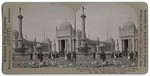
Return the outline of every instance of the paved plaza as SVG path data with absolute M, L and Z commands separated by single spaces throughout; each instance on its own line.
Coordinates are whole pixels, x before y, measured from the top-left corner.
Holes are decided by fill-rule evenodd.
M 61 68 L 62 67 L 117 67 L 115 66 L 122 67 L 132 67 L 137 66 L 137 61 L 135 60 L 129 61 L 131 60 L 126 57 L 123 57 L 119 59 L 120 58 L 116 59 L 112 58 L 109 57 L 108 59 L 108 56 L 104 62 L 97 56 L 96 57 L 95 61 L 92 56 L 92 55 L 85 56 L 83 55 L 79 57 L 77 57 L 77 59 L 73 61 L 74 60 L 69 60 L 64 58 L 66 57 L 61 57 L 53 59 L 49 59 L 48 57 L 44 57 L 43 61 L 41 63 L 38 59 L 34 60 L 30 60 L 30 56 L 19 56 L 15 58 L 14 57 L 13 63 L 13 67 L 16 68 L 40 68 L 38 67 L 43 68 L 57 67 Z

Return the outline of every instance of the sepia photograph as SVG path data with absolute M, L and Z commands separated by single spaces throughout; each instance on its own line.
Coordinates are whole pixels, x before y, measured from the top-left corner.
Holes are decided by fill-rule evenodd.
M 2 59 L 9 62 L 9 69 L 12 68 L 18 69 L 24 68 L 22 69 L 29 68 L 33 69 L 40 68 L 73 68 L 110 68 L 108 67 L 116 68 L 114 67 L 127 68 L 132 67 L 134 68 L 139 67 L 140 57 L 139 59 L 141 53 L 139 48 L 140 44 L 140 28 L 139 17 L 143 17 L 141 23 L 144 23 L 144 19 L 147 19 L 147 10 L 142 9 L 138 10 L 138 15 L 136 10 L 129 6 L 133 4 L 106 2 L 90 2 L 92 3 L 76 2 L 69 3 L 65 2 L 60 3 L 7 3 L 2 6 L 7 8 L 2 10 L 7 12 L 7 16 L 6 21 L 11 20 L 7 23 L 11 25 L 10 32 L 11 40 L 10 44 L 11 48 L 8 55 L 9 59 L 5 59 L 5 54 Z M 7 30 L 8 34 L 5 35 L 8 36 L 6 44 L 9 43 L 9 30 Z M 5 24 L 5 16 L 4 19 L 4 26 Z M 147 22 L 145 21 L 145 27 Z M 5 27 L 2 28 L 5 30 Z

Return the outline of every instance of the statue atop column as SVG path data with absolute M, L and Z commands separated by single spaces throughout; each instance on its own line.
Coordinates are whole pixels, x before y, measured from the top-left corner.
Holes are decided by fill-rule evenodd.
M 84 15 L 84 9 L 85 9 L 82 5 L 82 11 Z
M 22 22 L 23 16 L 21 15 L 21 10 L 22 10 L 20 6 L 19 8 L 19 12 L 20 14 L 18 15 L 19 25 L 19 30 L 18 43 L 18 48 L 23 48 L 23 40 L 22 27 Z
M 19 7 L 19 12 L 21 16 L 21 11 L 22 9 L 23 8 Z
M 82 10 L 83 14 L 81 15 L 82 21 L 82 30 L 81 43 L 81 47 L 85 47 L 86 43 L 85 45 L 86 42 L 85 41 L 86 37 L 85 32 L 85 21 L 86 15 L 85 17 L 84 10 L 85 9 L 82 5 Z

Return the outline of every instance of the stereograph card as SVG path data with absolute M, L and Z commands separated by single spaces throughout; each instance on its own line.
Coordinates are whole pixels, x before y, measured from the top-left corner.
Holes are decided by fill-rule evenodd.
M 147 73 L 148 69 L 148 8 L 146 3 L 142 2 L 49 2 L 45 3 L 35 2 L 7 2 L 2 5 L 2 69 L 3 73 L 8 74 L 63 74 L 118 74 L 142 74 Z

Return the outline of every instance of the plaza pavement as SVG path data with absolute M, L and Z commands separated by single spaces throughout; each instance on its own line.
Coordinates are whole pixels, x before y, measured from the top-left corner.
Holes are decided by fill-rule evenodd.
M 28 56 L 21 56 L 23 57 L 19 57 L 15 59 L 11 62 L 13 62 L 13 67 L 16 68 L 40 68 L 38 67 L 43 68 L 57 67 L 61 68 L 62 67 L 130 67 L 130 66 L 132 67 L 137 66 L 137 61 L 133 60 L 135 61 L 129 61 L 131 60 L 126 57 L 124 57 L 120 59 L 106 58 L 106 61 L 105 62 L 101 62 L 103 61 L 98 57 L 97 56 L 95 60 L 91 59 L 94 57 L 90 56 L 87 56 L 77 57 L 76 61 L 70 60 L 68 60 L 63 57 L 53 59 L 49 59 L 46 57 L 45 56 L 42 62 L 39 62 L 38 58 L 37 60 L 28 60 L 31 58 Z

